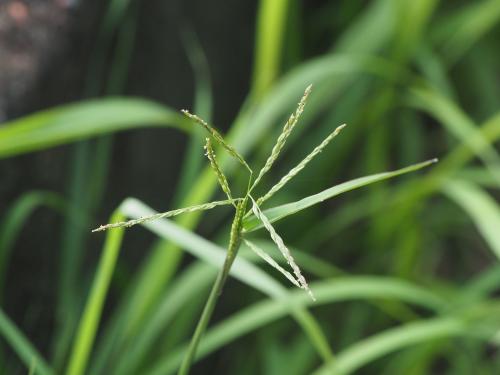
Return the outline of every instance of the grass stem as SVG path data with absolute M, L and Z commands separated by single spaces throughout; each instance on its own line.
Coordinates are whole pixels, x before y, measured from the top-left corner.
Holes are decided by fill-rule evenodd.
M 232 223 L 230 238 L 226 257 L 223 266 L 219 272 L 212 288 L 209 296 L 197 325 L 186 354 L 178 371 L 178 375 L 185 375 L 189 374 L 190 368 L 198 347 L 200 341 L 212 316 L 215 306 L 222 291 L 230 270 L 241 244 L 242 238 L 242 221 L 243 215 L 246 209 L 248 198 L 244 198 L 237 206 L 235 216 Z

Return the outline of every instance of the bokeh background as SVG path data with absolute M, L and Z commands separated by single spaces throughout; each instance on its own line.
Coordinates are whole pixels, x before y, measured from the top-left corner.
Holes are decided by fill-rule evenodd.
M 187 107 L 217 126 L 257 170 L 264 163 L 288 115 L 293 112 L 307 84 L 314 84 L 306 110 L 277 164 L 262 182 L 269 188 L 339 124 L 349 124 L 340 136 L 264 208 L 295 201 L 351 179 L 395 169 L 436 157 L 441 161 L 426 169 L 343 194 L 275 224 L 318 296 L 316 304 L 243 246 L 240 256 L 259 269 L 228 280 L 192 373 L 203 374 L 499 374 L 500 208 L 498 202 L 500 159 L 497 146 L 500 135 L 500 1 L 377 0 L 369 1 L 163 1 L 113 0 L 98 2 L 71 0 L 4 0 L 0 1 L 0 191 L 0 374 L 175 374 L 215 276 L 215 250 L 222 253 L 227 240 L 232 210 L 227 208 L 180 217 L 170 233 L 154 233 L 142 227 L 93 235 L 89 230 L 119 217 L 118 207 L 129 196 L 141 201 L 121 208 L 125 215 L 142 212 L 140 203 L 161 211 L 222 198 L 214 177 L 206 174 L 202 132 L 177 112 Z M 244 189 L 245 173 L 220 154 L 220 159 L 235 191 Z M 263 230 L 251 234 L 253 240 L 279 259 L 279 254 Z

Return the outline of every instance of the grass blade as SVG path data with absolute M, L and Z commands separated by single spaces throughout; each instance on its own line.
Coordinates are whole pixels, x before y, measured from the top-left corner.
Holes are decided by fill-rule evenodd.
M 496 201 L 488 194 L 475 184 L 462 180 L 455 179 L 447 182 L 443 188 L 446 195 L 454 201 L 465 210 L 475 224 L 497 258 L 500 259 L 500 209 Z
M 465 144 L 473 150 L 476 155 L 480 158 L 495 177 L 500 181 L 500 156 L 493 146 L 488 141 L 479 128 L 464 112 L 448 99 L 430 88 L 415 88 L 411 90 L 411 100 L 413 105 L 426 111 L 437 118 L 446 129 Z
M 262 213 L 269 219 L 270 223 L 275 222 L 295 213 L 343 193 L 361 187 L 380 181 L 418 170 L 437 162 L 437 158 L 406 167 L 398 170 L 371 175 L 359 178 L 334 186 L 319 193 L 305 198 L 301 200 L 276 207 L 266 210 Z M 263 224 L 254 215 L 245 219 L 243 224 L 245 232 L 250 232 L 262 228 Z
M 0 129 L 0 159 L 51 147 L 118 131 L 149 126 L 174 127 L 188 132 L 188 122 L 178 113 L 156 103 L 142 99 L 124 98 L 110 98 L 108 99 L 90 100 L 74 104 L 65 105 L 52 109 L 42 111 L 4 124 Z
M 5 315 L 4 311 L 0 307 L 0 334 L 17 354 L 28 368 L 30 368 L 34 360 L 36 363 L 36 373 L 43 375 L 55 375 L 55 373 L 48 365 L 43 358 L 29 341 L 9 318 Z
M 3 220 L 0 225 L 0 299 L 1 301 L 4 287 L 4 282 L 10 254 L 16 238 L 21 231 L 22 227 L 30 217 L 34 210 L 41 206 L 46 206 L 56 210 L 64 212 L 65 207 L 63 198 L 56 193 L 40 191 L 33 191 L 24 194 L 15 201 L 5 215 Z
M 90 354 L 101 317 L 102 311 L 121 245 L 124 232 L 123 228 L 118 230 L 109 232 L 107 235 L 97 271 L 94 280 L 86 305 L 83 312 L 75 338 L 74 344 L 67 371 L 67 375 L 80 375 L 84 373 L 88 363 L 88 358 Z M 118 221 L 123 220 L 123 215 L 117 211 L 111 216 L 111 221 Z
M 269 1 L 261 0 L 259 5 L 256 32 L 255 38 L 256 42 L 255 47 L 255 55 L 252 90 L 252 94 L 257 101 L 262 98 L 272 85 L 278 75 L 280 67 L 282 53 L 283 43 L 285 36 L 287 10 L 289 2 L 288 0 L 281 0 Z
M 345 351 L 341 352 L 336 361 L 322 367 L 313 373 L 313 375 L 328 375 L 332 374 L 341 375 L 346 375 L 355 371 L 365 365 L 383 356 L 396 350 L 405 348 L 409 346 L 442 338 L 452 337 L 467 334 L 469 327 L 462 319 L 446 317 L 442 318 L 429 319 L 425 321 L 409 323 L 399 327 L 388 330 L 358 342 Z

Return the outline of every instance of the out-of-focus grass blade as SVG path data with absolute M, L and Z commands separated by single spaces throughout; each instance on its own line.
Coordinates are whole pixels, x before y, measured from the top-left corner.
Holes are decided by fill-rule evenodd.
M 285 35 L 286 17 L 289 4 L 289 0 L 275 0 L 273 1 L 261 0 L 258 11 L 256 33 L 255 55 L 252 92 L 253 98 L 259 101 L 276 79 L 279 73 L 280 68 L 283 44 Z
M 290 203 L 269 209 L 263 212 L 268 217 L 271 222 L 274 222 L 319 203 L 345 192 L 380 181 L 407 173 L 415 171 L 435 163 L 436 159 L 427 161 L 410 166 L 397 170 L 363 177 L 356 179 L 334 186 L 319 193 L 305 198 L 296 202 Z M 263 226 L 254 215 L 244 220 L 243 226 L 246 232 L 250 232 L 259 229 Z
M 419 322 L 413 322 L 396 328 L 390 329 L 353 344 L 352 346 L 340 353 L 336 360 L 322 367 L 313 373 L 315 375 L 346 375 L 352 373 L 358 369 L 374 360 L 379 358 L 396 350 L 405 348 L 409 346 L 434 340 L 441 338 L 453 337 L 467 334 L 469 327 L 463 319 L 452 317 L 430 319 Z
M 197 296 L 203 290 L 207 289 L 210 284 L 216 278 L 216 270 L 205 263 L 196 262 L 187 269 L 183 271 L 181 275 L 172 282 L 172 284 L 153 314 L 141 327 L 140 335 L 136 335 L 134 339 L 130 340 L 130 344 L 124 348 L 122 353 L 127 353 L 121 359 L 113 368 L 114 373 L 118 375 L 133 374 L 138 373 L 137 366 L 144 361 L 146 355 L 155 343 L 155 340 L 162 336 L 162 332 L 168 335 L 167 325 L 183 311 L 186 303 L 191 299 Z
M 411 101 L 415 106 L 428 112 L 437 118 L 447 130 L 473 150 L 479 158 L 483 161 L 494 176 L 500 180 L 500 157 L 495 149 L 482 134 L 478 126 L 470 119 L 453 103 L 435 91 L 429 88 L 415 88 L 411 90 Z
M 446 195 L 456 202 L 460 206 L 464 209 L 476 225 L 478 229 L 496 256 L 500 259 L 500 209 L 497 202 L 488 194 L 475 184 L 462 180 L 455 179 L 447 182 L 443 189 Z
M 210 74 L 210 67 L 208 63 L 207 58 L 194 30 L 190 29 L 185 29 L 182 34 L 182 38 L 184 47 L 195 77 L 195 86 L 193 110 L 203 118 L 210 123 L 212 120 L 213 98 Z M 203 141 L 205 137 L 205 132 L 200 127 L 196 126 L 192 130 L 187 148 L 186 149 L 180 176 L 174 200 L 175 205 L 180 204 L 181 199 L 192 184 L 196 178 L 203 165 L 204 159 L 200 151 L 203 147 Z
M 446 73 L 446 68 L 440 56 L 435 53 L 429 45 L 424 44 L 419 47 L 415 60 L 422 74 L 429 82 L 432 82 L 433 86 L 442 94 L 451 100 L 456 101 L 456 93 Z
M 396 8 L 397 26 L 395 33 L 395 39 L 392 48 L 392 58 L 397 61 L 404 62 L 411 58 L 426 30 L 438 2 L 437 0 L 421 0 L 409 2 L 405 4 L 397 3 L 392 4 Z
M 271 127 L 280 122 L 280 116 L 290 111 L 296 104 L 296 100 L 303 92 L 304 88 L 311 84 L 315 87 L 316 98 L 321 101 L 321 90 L 327 89 L 328 94 L 343 87 L 346 82 L 355 78 L 361 74 L 371 75 L 388 79 L 392 79 L 398 67 L 383 59 L 371 56 L 364 56 L 344 54 L 332 54 L 312 59 L 292 70 L 274 85 L 258 107 L 249 113 L 245 112 L 235 123 L 228 134 L 227 140 L 244 155 L 254 148 Z M 314 111 L 319 111 L 331 103 L 331 98 L 327 94 L 324 101 L 315 107 Z M 312 99 L 305 114 L 312 112 Z M 250 126 L 253 132 L 247 131 Z
M 473 2 L 460 9 L 453 15 L 447 14 L 445 19 L 440 22 L 435 38 L 438 43 L 442 45 L 442 50 L 448 65 L 452 65 L 457 61 L 482 37 L 496 25 L 500 17 L 500 1 L 496 0 L 486 0 Z
M 334 48 L 335 51 L 366 54 L 378 50 L 388 42 L 392 36 L 396 26 L 397 17 L 396 8 L 391 0 L 377 0 L 367 4 L 364 11 L 340 37 Z
M 164 332 L 171 336 L 171 329 L 167 330 L 166 326 L 183 307 L 186 302 L 209 284 L 209 280 L 215 279 L 215 270 L 206 264 L 198 262 L 182 273 L 175 281 L 149 319 L 141 328 L 141 334 L 137 336 L 123 350 L 128 354 L 122 357 L 121 361 L 114 369 L 117 375 L 137 372 L 137 365 L 154 344 L 156 339 Z M 342 274 L 339 270 L 330 264 L 309 254 L 293 249 L 296 259 L 303 264 L 304 269 L 319 277 L 329 277 Z M 272 241 L 258 240 L 257 243 L 278 260 L 281 255 Z M 240 254 L 246 259 L 250 258 L 261 261 L 257 256 L 243 245 Z
M 3 220 L 0 224 L 0 302 L 2 298 L 5 276 L 5 272 L 12 247 L 23 226 L 34 210 L 41 206 L 46 206 L 59 211 L 63 212 L 65 207 L 63 198 L 56 193 L 40 191 L 33 191 L 24 194 L 20 197 L 12 204 L 10 209 L 6 212 Z
M 16 326 L 5 314 L 3 310 L 0 307 L 0 334 L 22 360 L 26 366 L 26 368 L 30 368 L 33 362 L 36 361 L 36 373 L 42 375 L 56 375 L 31 343 Z
M 102 311 L 111 279 L 113 274 L 119 252 L 124 232 L 124 228 L 119 228 L 108 232 L 106 238 L 99 264 L 89 296 L 81 318 L 75 338 L 74 344 L 67 371 L 67 375 L 80 375 L 84 373 L 87 366 L 88 359 L 97 331 L 101 317 Z M 109 220 L 113 221 L 122 221 L 124 218 L 120 211 L 116 211 Z
M 464 290 L 459 294 L 457 303 L 461 306 L 471 306 L 483 300 L 500 287 L 500 265 L 496 264 L 489 268 L 481 271 L 472 279 L 468 281 L 464 288 Z
M 149 126 L 175 127 L 187 131 L 189 124 L 182 115 L 168 108 L 153 102 L 141 99 L 129 98 L 112 98 L 108 99 L 91 100 L 62 106 L 52 109 L 46 110 L 3 124 L 0 128 L 0 159 L 24 153 L 36 151 L 42 149 L 117 131 Z
M 496 189 L 500 188 L 498 180 L 486 169 L 480 166 L 475 166 L 471 166 L 460 170 L 456 173 L 457 178 L 465 180 L 486 188 Z
M 330 303 L 360 299 L 395 299 L 411 303 L 437 311 L 446 308 L 447 302 L 427 290 L 398 279 L 381 277 L 341 277 L 311 284 L 318 301 L 314 302 L 302 291 L 292 291 L 283 299 L 262 301 L 246 308 L 220 323 L 207 332 L 200 344 L 198 352 L 198 359 L 202 358 L 238 338 L 261 327 L 287 315 L 291 306 L 321 305 Z M 181 361 L 185 347 L 167 356 L 152 367 L 150 371 L 144 371 L 148 375 L 166 375 L 174 372 Z
M 225 258 L 225 250 L 170 221 L 162 219 L 156 221 L 145 223 L 144 226 L 162 238 L 167 239 L 171 241 L 197 257 L 217 267 L 221 267 Z M 285 288 L 273 278 L 256 266 L 238 256 L 231 268 L 230 275 L 244 283 L 274 298 L 282 298 L 287 294 Z M 295 309 L 291 306 L 291 313 L 302 327 L 323 359 L 332 357 L 331 349 L 318 324 L 307 310 Z M 123 202 L 120 208 L 120 212 L 129 217 L 135 218 L 144 216 L 155 213 L 154 211 L 136 199 L 129 198 Z

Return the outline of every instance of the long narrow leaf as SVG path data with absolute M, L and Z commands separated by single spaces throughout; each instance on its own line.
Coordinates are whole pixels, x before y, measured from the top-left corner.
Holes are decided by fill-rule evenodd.
M 359 178 L 334 186 L 319 193 L 305 198 L 296 202 L 290 203 L 269 209 L 264 211 L 264 215 L 268 218 L 271 223 L 275 222 L 283 218 L 312 206 L 319 203 L 345 192 L 377 182 L 421 169 L 437 162 L 437 158 L 406 167 L 398 170 L 376 174 Z M 245 232 L 250 232 L 262 228 L 263 224 L 254 215 L 245 219 L 243 224 Z
M 372 361 L 396 350 L 405 348 L 409 346 L 442 338 L 453 337 L 466 334 L 468 330 L 468 326 L 463 319 L 451 317 L 430 319 L 426 321 L 409 323 L 399 327 L 391 329 L 358 342 L 343 352 L 332 362 L 314 372 L 313 375 L 328 375 L 332 374 L 341 375 L 346 375 L 352 373 L 364 365 Z
M 0 128 L 0 159 L 24 153 L 31 152 L 100 135 L 128 129 L 150 126 L 175 127 L 188 132 L 188 123 L 184 117 L 178 113 L 156 103 L 142 99 L 124 98 L 110 98 L 108 99 L 91 100 L 79 103 L 66 105 L 52 109 L 46 110 L 3 124 Z
M 107 235 L 100 261 L 94 280 L 87 302 L 80 321 L 68 367 L 67 375 L 80 375 L 84 373 L 88 363 L 88 358 L 93 345 L 101 317 L 104 304 L 114 270 L 121 245 L 124 232 L 123 228 L 109 232 Z M 118 211 L 112 215 L 112 221 L 120 221 L 124 216 Z
M 488 194 L 475 184 L 462 180 L 454 180 L 448 182 L 444 187 L 444 191 L 448 197 L 452 199 L 467 212 L 490 247 L 498 259 L 500 259 L 500 209 L 498 203 Z
M 23 361 L 28 369 L 35 360 L 37 365 L 36 372 L 41 375 L 54 375 L 55 373 L 47 364 L 41 355 L 10 319 L 5 315 L 4 311 L 0 307 L 0 334 Z

